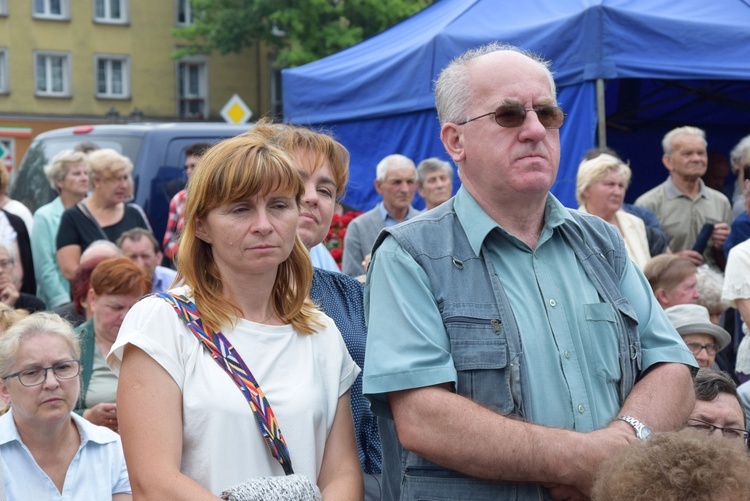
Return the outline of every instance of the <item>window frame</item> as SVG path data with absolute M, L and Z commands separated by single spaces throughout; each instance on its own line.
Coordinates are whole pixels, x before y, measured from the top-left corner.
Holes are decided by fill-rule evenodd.
M 121 18 L 112 18 L 109 9 L 111 0 L 92 0 L 92 18 L 95 23 L 104 24 L 109 24 L 124 25 L 129 24 L 129 0 L 116 0 L 120 5 Z M 97 16 L 97 2 L 103 2 L 105 13 L 105 15 L 101 17 Z
M 189 26 L 193 24 L 194 14 L 192 10 L 192 6 L 190 0 L 175 0 L 175 26 L 181 26 L 179 27 Z M 184 5 L 185 14 L 186 20 L 181 22 L 179 18 L 180 12 L 180 5 Z
M 34 82 L 34 95 L 38 97 L 67 98 L 72 97 L 72 60 L 71 53 L 66 51 L 39 50 L 33 52 Z M 38 57 L 58 57 L 62 58 L 64 63 L 62 76 L 63 86 L 63 90 L 58 92 L 48 90 L 44 90 L 40 91 L 37 87 L 38 77 Z M 45 66 L 45 74 L 50 70 Z M 47 89 L 50 87 L 49 82 L 47 82 Z
M 65 21 L 70 20 L 70 5 L 69 0 L 59 0 L 60 4 L 60 14 L 56 14 L 50 13 L 51 8 L 50 4 L 51 0 L 32 0 L 31 4 L 32 16 L 35 19 Z M 37 12 L 36 7 L 37 1 L 43 2 L 44 12 Z
M 209 115 L 209 88 L 208 81 L 209 69 L 208 58 L 205 56 L 192 56 L 183 58 L 176 63 L 176 69 L 177 75 L 176 79 L 177 93 L 177 116 L 183 119 L 200 119 L 207 120 Z M 203 67 L 198 77 L 199 93 L 194 95 L 183 95 L 182 88 L 183 65 L 196 66 Z M 203 104 L 200 115 L 189 115 L 183 112 L 183 102 L 187 100 L 198 100 L 202 100 Z
M 9 56 L 9 49 L 5 47 L 0 47 L 0 95 L 6 95 L 10 93 Z
M 97 99 L 124 100 L 131 99 L 131 78 L 132 74 L 131 67 L 131 59 L 130 55 L 116 54 L 94 54 L 94 80 L 95 96 Z M 111 81 L 111 64 L 108 64 L 106 84 L 107 91 L 100 93 L 99 86 L 99 65 L 100 61 L 118 61 L 122 62 L 122 72 L 123 76 L 122 81 L 123 92 L 120 94 L 115 94 L 111 92 L 113 81 Z

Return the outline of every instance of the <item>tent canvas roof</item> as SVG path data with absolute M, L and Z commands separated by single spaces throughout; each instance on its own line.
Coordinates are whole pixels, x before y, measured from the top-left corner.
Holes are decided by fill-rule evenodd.
M 352 153 L 352 177 L 363 182 L 354 188 L 354 201 L 370 202 L 373 196 L 367 180 L 374 178 L 374 164 L 388 153 L 401 152 L 419 161 L 426 156 L 444 155 L 435 135 L 438 128 L 422 115 L 426 114 L 435 120 L 433 86 L 438 73 L 454 57 L 468 49 L 496 40 L 527 48 L 552 61 L 561 104 L 570 116 L 562 130 L 563 154 L 558 181 L 567 187 L 563 202 L 571 205 L 570 192 L 580 154 L 593 144 L 596 121 L 594 81 L 599 78 L 616 81 L 607 90 L 607 110 L 625 120 L 640 115 L 641 110 L 662 117 L 685 108 L 686 101 L 709 97 L 724 103 L 727 110 L 712 120 L 719 123 L 750 125 L 750 119 L 735 112 L 750 105 L 750 0 L 725 0 L 721 2 L 696 0 L 532 0 L 525 2 L 497 0 L 439 0 L 427 8 L 378 35 L 348 49 L 308 65 L 283 71 L 283 96 L 285 121 L 302 124 L 329 124 Z M 375 125 L 380 118 L 380 126 L 394 126 L 399 120 L 411 123 L 402 131 L 422 138 L 414 141 L 390 138 Z M 669 88 L 669 95 L 643 109 L 642 97 L 656 96 L 655 88 Z M 687 87 L 676 88 L 658 82 L 688 80 Z M 705 114 L 699 108 L 683 118 L 694 116 L 701 121 Z M 381 147 L 356 143 L 376 141 Z

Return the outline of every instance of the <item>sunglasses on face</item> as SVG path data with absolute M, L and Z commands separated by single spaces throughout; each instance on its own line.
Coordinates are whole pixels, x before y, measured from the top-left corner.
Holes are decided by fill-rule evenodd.
M 521 126 L 524 122 L 529 111 L 535 112 L 540 123 L 547 129 L 557 129 L 562 126 L 566 115 L 560 107 L 548 105 L 535 107 L 532 109 L 526 109 L 519 105 L 501 105 L 491 112 L 457 123 L 457 125 L 462 125 L 487 116 L 493 115 L 496 123 L 502 127 L 511 128 Z

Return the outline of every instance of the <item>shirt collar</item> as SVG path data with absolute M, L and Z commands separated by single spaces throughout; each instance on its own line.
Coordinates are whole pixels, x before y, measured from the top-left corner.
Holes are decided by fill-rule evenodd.
M 382 218 L 386 223 L 391 222 L 394 224 L 396 224 L 400 222 L 388 212 L 384 205 L 382 201 L 378 203 L 377 207 Z M 408 220 L 420 213 L 410 205 L 405 218 L 404 221 Z
M 480 255 L 482 245 L 487 237 L 493 230 L 498 229 L 503 235 L 511 235 L 492 219 L 479 205 L 473 197 L 462 185 L 458 191 L 455 198 L 454 207 L 458 218 L 476 255 Z M 547 197 L 545 208 L 545 225 L 540 239 L 540 243 L 549 238 L 553 229 L 561 225 L 567 220 L 578 226 L 568 211 L 556 197 L 550 193 Z
M 94 425 L 75 413 L 70 414 L 79 432 L 81 439 L 81 447 L 85 446 L 88 441 L 100 444 L 107 444 L 118 440 L 118 435 L 107 428 Z M 13 418 L 12 407 L 7 413 L 0 418 L 0 444 L 5 444 L 15 441 L 23 443 L 19 434 Z M 6 420 L 10 422 L 5 424 Z
M 681 197 L 689 197 L 679 189 L 675 184 L 672 179 L 671 175 L 666 179 L 664 190 L 665 190 L 665 194 L 668 199 L 675 199 Z M 699 197 L 708 198 L 708 190 L 705 184 L 702 179 L 698 180 L 700 187 L 698 195 Z

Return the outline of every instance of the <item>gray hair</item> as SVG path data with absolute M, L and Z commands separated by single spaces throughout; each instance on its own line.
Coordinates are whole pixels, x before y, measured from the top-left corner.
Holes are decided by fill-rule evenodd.
M 671 130 L 665 135 L 662 141 L 662 146 L 664 155 L 671 155 L 674 139 L 677 135 L 686 135 L 700 138 L 705 146 L 707 146 L 706 136 L 705 131 L 699 128 L 691 126 L 683 126 Z
M 63 181 L 65 177 L 69 172 L 71 167 L 80 163 L 83 163 L 88 174 L 89 170 L 88 156 L 85 153 L 72 150 L 63 150 L 56 154 L 44 168 L 44 173 L 48 180 L 52 189 L 59 193 L 59 189 L 56 183 Z
M 542 68 L 548 76 L 552 95 L 556 96 L 556 88 L 552 72 L 550 70 L 551 62 L 544 59 L 530 51 L 505 43 L 492 42 L 488 44 L 465 52 L 452 60 L 440 73 L 435 86 L 435 98 L 439 121 L 441 126 L 448 122 L 456 123 L 469 119 L 469 108 L 474 97 L 472 87 L 468 77 L 468 69 L 472 62 L 479 57 L 498 51 L 509 51 L 518 53 L 528 57 Z
M 730 154 L 730 158 L 733 166 L 735 169 L 739 169 L 743 167 L 742 165 L 739 165 L 742 160 L 750 151 L 750 134 L 741 139 L 738 143 L 732 150 Z
M 588 160 L 582 161 L 578 168 L 576 190 L 576 197 L 579 205 L 584 205 L 583 192 L 593 184 L 605 178 L 609 173 L 613 172 L 621 175 L 627 190 L 632 174 L 632 172 L 628 165 L 618 158 L 606 153 L 603 153 L 596 157 Z
M 15 243 L 11 240 L 4 239 L 0 238 L 0 251 L 4 251 L 8 253 L 9 259 L 14 260 L 15 262 L 16 248 Z
M 416 170 L 414 162 L 409 158 L 400 154 L 392 154 L 383 158 L 378 164 L 376 168 L 376 180 L 380 181 L 384 181 L 390 168 L 410 168 Z
M 79 263 L 82 263 L 95 257 L 102 257 L 106 259 L 118 257 L 122 257 L 122 251 L 116 244 L 108 240 L 100 239 L 91 243 L 81 254 Z
M 418 185 L 422 189 L 425 178 L 431 173 L 442 170 L 452 179 L 453 175 L 453 168 L 450 162 L 445 161 L 435 157 L 431 157 L 420 162 L 417 167 Z
M 71 324 L 53 312 L 37 312 L 17 321 L 0 336 L 0 375 L 7 375 L 13 368 L 20 345 L 25 340 L 38 334 L 51 334 L 61 336 L 69 346 L 73 359 L 80 359 L 81 353 L 80 343 Z
M 700 296 L 696 303 L 705 307 L 712 314 L 719 310 L 723 312 L 730 307 L 729 302 L 722 299 L 722 294 L 724 279 L 723 274 L 705 264 L 697 267 L 697 288 Z

